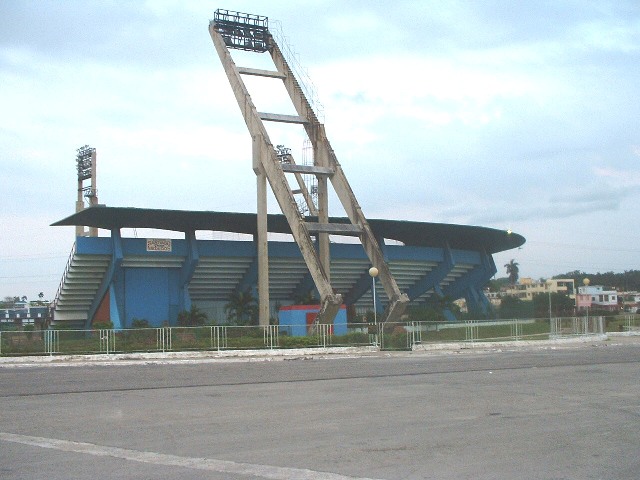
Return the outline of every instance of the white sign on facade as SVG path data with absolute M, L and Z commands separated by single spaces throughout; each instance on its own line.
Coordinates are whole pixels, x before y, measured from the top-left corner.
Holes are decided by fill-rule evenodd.
M 147 244 L 146 249 L 150 252 L 172 252 L 172 239 L 147 239 Z

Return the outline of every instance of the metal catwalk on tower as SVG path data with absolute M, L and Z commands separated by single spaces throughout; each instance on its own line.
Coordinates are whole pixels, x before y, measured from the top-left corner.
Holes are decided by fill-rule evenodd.
M 330 276 L 329 235 L 342 235 L 358 237 L 372 265 L 378 269 L 378 277 L 388 298 L 388 304 L 381 321 L 399 320 L 409 300 L 408 296 L 401 292 L 388 267 L 379 244 L 384 239 L 376 239 L 360 207 L 325 133 L 324 126 L 319 120 L 287 60 L 269 30 L 268 17 L 218 9 L 209 26 L 210 34 L 252 138 L 253 146 L 253 169 L 257 177 L 257 220 L 259 320 L 261 325 L 269 322 L 269 289 L 268 272 L 266 186 L 267 180 L 282 211 L 286 218 L 321 298 L 321 307 L 316 323 L 331 323 L 342 303 L 343 295 L 332 288 Z M 281 80 L 298 115 L 258 112 L 243 81 L 243 74 Z M 298 165 L 280 149 L 273 146 L 263 121 L 302 125 L 313 148 L 313 165 Z M 276 70 L 267 70 L 236 66 L 228 48 L 261 53 L 269 52 Z M 351 224 L 335 224 L 329 222 L 328 199 L 329 181 Z M 302 192 L 312 217 L 304 217 L 285 173 L 294 174 Z M 312 198 L 303 186 L 302 174 L 315 175 L 317 179 L 317 208 L 313 203 Z
M 96 172 L 97 166 L 96 149 L 85 145 L 77 149 L 76 161 L 78 180 L 78 184 L 76 206 L 76 212 L 82 211 L 86 207 L 85 202 L 91 207 L 98 205 L 97 186 L 97 177 Z M 76 236 L 85 236 L 98 237 L 98 229 L 92 227 L 87 230 L 84 226 L 76 226 Z M 84 184 L 89 180 L 89 185 Z

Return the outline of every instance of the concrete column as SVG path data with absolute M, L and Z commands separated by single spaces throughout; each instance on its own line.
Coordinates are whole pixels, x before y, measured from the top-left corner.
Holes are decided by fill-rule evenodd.
M 328 223 L 329 219 L 328 179 L 326 176 L 318 176 L 318 219 L 319 223 Z M 318 237 L 319 251 L 320 262 L 328 280 L 330 281 L 330 249 L 329 234 L 324 233 L 320 233 Z M 314 152 L 314 164 L 317 166 L 326 167 L 330 166 L 325 142 L 316 137 L 312 141 Z
M 90 206 L 95 206 L 98 204 L 97 189 L 97 164 L 96 151 L 94 150 L 91 155 L 91 189 Z M 89 237 L 98 237 L 98 227 L 89 227 Z
M 319 223 L 328 223 L 329 219 L 328 210 L 328 184 L 327 177 L 323 176 L 318 179 L 318 219 Z M 329 282 L 330 280 L 330 249 L 329 234 L 323 233 L 318 233 L 319 252 L 320 262 Z
M 269 277 L 267 211 L 267 177 L 261 165 L 260 157 L 262 148 L 261 142 L 261 138 L 254 137 L 253 148 L 253 169 L 256 174 L 257 190 L 257 236 L 256 240 L 258 261 L 258 315 L 259 325 L 264 326 L 269 325 Z
M 78 191 L 78 199 L 76 202 L 76 213 L 77 213 L 83 210 L 84 206 L 83 199 L 82 201 L 82 196 L 81 183 L 79 182 L 80 185 Z M 85 227 L 78 224 L 75 228 L 75 233 L 76 237 L 85 236 Z

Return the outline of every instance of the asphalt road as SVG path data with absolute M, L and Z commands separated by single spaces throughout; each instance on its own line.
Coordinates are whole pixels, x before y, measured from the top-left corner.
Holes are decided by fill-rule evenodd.
M 604 345 L 525 351 L 433 354 L 415 353 L 339 358 L 308 357 L 290 360 L 128 365 L 86 365 L 15 368 L 0 368 L 0 479 L 6 480 L 45 479 L 244 479 L 304 480 L 389 479 L 639 479 L 640 471 L 640 345 Z

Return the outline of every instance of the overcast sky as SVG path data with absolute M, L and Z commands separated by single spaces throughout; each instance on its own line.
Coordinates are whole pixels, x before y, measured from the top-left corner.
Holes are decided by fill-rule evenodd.
M 506 276 L 503 265 L 513 258 L 519 263 L 521 276 L 546 277 L 576 269 L 589 272 L 640 269 L 640 5 L 636 0 L 554 1 L 230 1 L 223 5 L 204 1 L 32 1 L 0 0 L 0 164 L 2 171 L 0 258 L 0 294 L 53 298 L 74 240 L 74 228 L 48 225 L 75 212 L 76 185 L 75 150 L 86 143 L 98 150 L 98 199 L 107 205 L 173 209 L 255 212 L 255 178 L 251 168 L 250 137 L 208 33 L 208 23 L 217 7 L 269 16 L 272 26 L 277 19 L 316 87 L 324 107 L 327 134 L 367 217 L 477 225 L 515 231 L 528 239 L 523 248 L 495 255 L 499 276 Z M 252 79 L 248 83 L 259 110 L 291 114 L 273 91 L 273 79 Z M 286 143 L 300 160 L 303 141 L 277 130 L 273 143 Z M 264 67 L 269 54 L 235 56 L 239 66 Z M 277 203 L 270 201 L 269 211 L 278 212 Z M 335 205 L 330 214 L 344 215 Z

